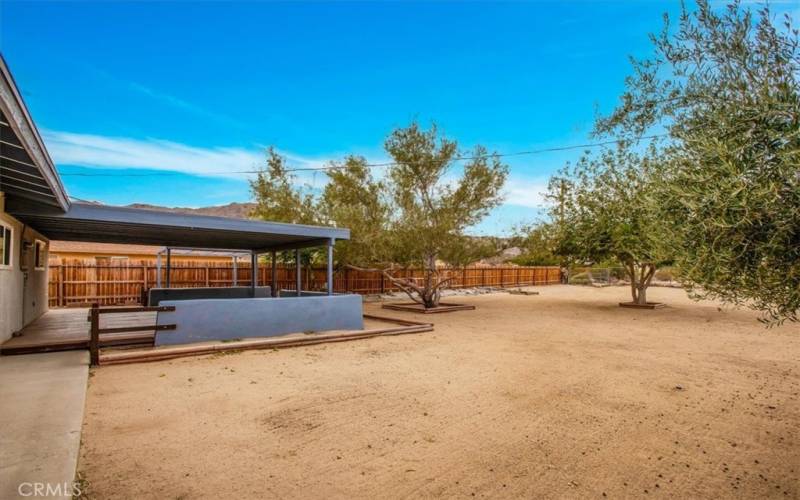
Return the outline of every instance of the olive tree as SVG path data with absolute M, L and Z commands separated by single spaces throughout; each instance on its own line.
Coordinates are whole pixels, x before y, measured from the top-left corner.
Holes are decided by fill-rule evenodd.
M 266 149 L 266 162 L 258 171 L 255 179 L 250 180 L 250 189 L 255 205 L 250 215 L 252 218 L 270 221 L 300 224 L 317 224 L 321 223 L 317 208 L 317 202 L 309 187 L 298 186 L 298 180 L 289 167 L 285 158 L 272 147 Z M 301 265 L 307 269 L 306 275 L 307 285 L 311 278 L 313 263 L 321 257 L 320 249 L 305 249 L 300 252 Z M 285 263 L 293 263 L 293 256 L 285 252 L 279 252 L 276 257 Z
M 561 202 L 551 208 L 551 218 L 559 220 L 558 241 L 557 247 L 568 250 L 574 258 L 594 262 L 615 259 L 623 266 L 630 281 L 632 303 L 639 305 L 647 305 L 647 290 L 659 265 L 668 259 L 668 254 L 663 244 L 663 229 L 652 197 L 653 187 L 660 170 L 659 162 L 648 156 L 639 155 L 623 145 L 614 150 L 606 150 L 596 156 L 585 155 L 573 165 L 566 165 L 549 183 L 548 199 L 558 198 Z
M 675 251 L 675 266 L 682 280 L 697 297 L 713 297 L 732 303 L 750 305 L 764 312 L 767 322 L 796 321 L 800 302 L 800 132 L 800 57 L 797 32 L 787 15 L 782 23 L 775 22 L 768 6 L 755 13 L 735 3 L 718 12 L 706 0 L 699 0 L 695 10 L 683 9 L 675 29 L 667 21 L 661 34 L 651 36 L 655 51 L 651 58 L 634 62 L 634 72 L 626 81 L 626 90 L 616 111 L 598 122 L 597 133 L 631 138 L 665 127 L 669 136 L 663 148 L 667 169 L 656 190 L 667 237 Z
M 437 307 L 442 289 L 453 279 L 440 272 L 438 261 L 448 259 L 463 265 L 466 257 L 479 258 L 483 255 L 480 244 L 465 236 L 465 231 L 482 220 L 490 211 L 502 201 L 502 190 L 509 168 L 483 147 L 477 145 L 464 161 L 461 175 L 454 175 L 453 168 L 459 158 L 458 143 L 439 135 L 435 125 L 425 131 L 413 122 L 410 126 L 393 131 L 383 145 L 393 161 L 386 171 L 383 187 L 390 214 L 385 233 L 385 255 L 380 270 L 386 278 L 407 294 L 411 299 L 427 308 Z M 424 270 L 422 280 L 395 277 L 394 272 L 397 267 L 419 266 Z
M 556 237 L 556 225 L 550 222 L 539 222 L 530 224 L 525 224 L 515 228 L 511 240 L 513 245 L 521 249 L 521 254 L 512 260 L 515 264 L 529 266 L 543 266 L 562 265 L 563 260 L 557 252 L 560 239 Z
M 318 202 L 318 214 L 325 222 L 335 226 L 349 228 L 351 232 L 351 239 L 336 242 L 335 257 L 338 266 L 352 265 L 366 266 L 385 261 L 388 254 L 389 236 L 388 238 L 390 207 L 385 198 L 385 182 L 375 179 L 365 158 L 356 156 L 349 156 L 341 162 L 333 162 L 327 171 L 328 181 Z
M 327 184 L 319 196 L 299 187 L 284 159 L 271 148 L 267 152 L 266 166 L 250 184 L 257 205 L 252 216 L 263 219 L 295 223 L 326 224 L 351 228 L 351 240 L 337 243 L 337 263 L 357 269 L 379 271 L 416 302 L 428 307 L 438 307 L 441 291 L 452 280 L 440 271 L 438 264 L 442 262 L 461 266 L 495 253 L 494 241 L 466 236 L 466 230 L 481 221 L 502 199 L 501 191 L 509 168 L 483 147 L 477 146 L 464 161 L 460 175 L 454 175 L 454 166 L 461 158 L 456 142 L 440 136 L 435 126 L 425 131 L 414 122 L 408 127 L 394 130 L 385 142 L 385 149 L 393 160 L 381 179 L 376 179 L 364 158 L 352 156 L 331 164 L 327 170 Z M 394 276 L 395 269 L 412 266 L 424 268 L 422 281 Z M 313 255 L 307 252 L 305 260 L 313 259 Z M 381 268 L 366 268 L 376 265 Z
M 317 222 L 314 197 L 312 193 L 297 186 L 297 179 L 291 172 L 284 157 L 279 154 L 272 146 L 266 149 L 266 164 L 257 173 L 256 178 L 250 181 L 251 194 L 256 204 L 250 216 L 254 218 L 271 221 L 304 224 L 313 224 Z

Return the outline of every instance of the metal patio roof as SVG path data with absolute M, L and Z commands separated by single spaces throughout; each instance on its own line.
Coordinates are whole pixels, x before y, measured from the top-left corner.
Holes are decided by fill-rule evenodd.
M 185 214 L 72 202 L 65 214 L 58 211 L 44 211 L 29 204 L 8 204 L 7 211 L 49 238 L 56 240 L 155 245 L 163 246 L 253 250 L 264 252 L 326 245 L 332 239 L 350 239 L 350 229 L 303 225 Z

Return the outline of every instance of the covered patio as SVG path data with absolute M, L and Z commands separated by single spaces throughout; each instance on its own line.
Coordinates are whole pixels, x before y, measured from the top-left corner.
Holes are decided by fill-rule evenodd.
M 327 293 L 332 296 L 333 266 L 333 248 L 336 240 L 350 239 L 349 229 L 182 214 L 72 202 L 66 212 L 50 209 L 39 204 L 21 202 L 12 203 L 10 199 L 6 210 L 52 240 L 151 245 L 165 246 L 164 256 L 166 268 L 170 270 L 172 252 L 191 250 L 221 251 L 241 255 L 249 255 L 252 268 L 257 271 L 260 255 L 269 255 L 274 270 L 278 252 L 293 251 L 297 265 L 303 248 L 325 247 L 327 252 Z M 301 272 L 298 264 L 296 291 L 302 289 Z M 273 296 L 277 295 L 275 282 L 271 283 Z M 165 288 L 170 288 L 169 275 L 167 271 Z M 253 291 L 258 284 L 253 280 L 250 284 Z
M 349 230 L 345 229 L 171 213 L 73 202 L 65 212 L 54 208 L 18 200 L 9 200 L 7 210 L 24 223 L 51 239 L 71 241 L 160 245 L 164 247 L 165 283 L 148 290 L 148 305 L 136 308 L 97 308 L 103 319 L 92 320 L 93 311 L 88 309 L 52 310 L 24 328 L 0 348 L 3 354 L 25 352 L 85 348 L 92 345 L 92 324 L 100 333 L 95 347 L 118 345 L 172 345 L 218 340 L 275 336 L 294 332 L 362 329 L 361 297 L 333 294 L 333 250 L 336 239 L 349 239 Z M 188 251 L 224 252 L 237 257 L 248 256 L 253 277 L 247 286 L 190 288 L 172 288 L 170 281 L 172 253 Z M 274 272 L 280 252 L 292 252 L 297 268 L 295 290 L 280 292 L 272 272 L 272 283 L 258 283 L 258 268 L 261 256 L 268 255 Z M 326 286 L 324 292 L 304 291 L 301 276 L 301 250 L 318 246 L 324 247 L 327 258 Z

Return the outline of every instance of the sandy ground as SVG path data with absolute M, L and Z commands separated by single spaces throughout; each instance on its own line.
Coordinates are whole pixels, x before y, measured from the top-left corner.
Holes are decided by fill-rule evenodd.
M 680 289 L 657 288 L 648 297 L 669 303 L 669 308 L 653 311 L 621 309 L 615 303 L 627 299 L 627 288 L 541 287 L 539 296 L 498 294 L 460 298 L 479 309 L 424 317 L 436 324 L 435 332 L 273 351 L 254 351 L 145 364 L 100 367 L 91 376 L 79 468 L 93 498 L 492 497 L 587 498 L 620 497 L 737 498 L 800 498 L 800 324 L 766 330 L 749 311 L 719 310 L 715 303 L 691 303 Z M 394 311 L 395 316 L 422 317 Z

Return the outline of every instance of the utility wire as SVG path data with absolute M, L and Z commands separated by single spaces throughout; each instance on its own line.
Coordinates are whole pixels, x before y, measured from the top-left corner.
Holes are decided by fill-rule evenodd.
M 607 141 L 537 149 L 506 153 L 488 153 L 481 155 L 456 156 L 452 161 L 463 161 L 497 157 L 510 157 L 532 155 L 546 153 L 605 146 L 629 141 L 626 139 L 616 139 Z M 161 172 L 135 173 L 97 173 L 59 172 L 63 176 L 96 177 L 140 177 L 165 176 L 186 174 L 186 172 Z M 331 165 L 320 167 L 302 167 L 285 169 L 286 172 L 319 171 L 325 171 L 346 168 L 346 165 Z M 244 170 L 242 171 L 226 171 L 194 172 L 190 175 L 214 175 L 237 174 L 257 174 L 262 170 Z M 381 163 L 366 163 L 365 167 L 374 168 L 396 166 L 398 162 L 385 162 Z M 637 140 L 662 138 L 669 135 L 668 133 L 640 136 Z

